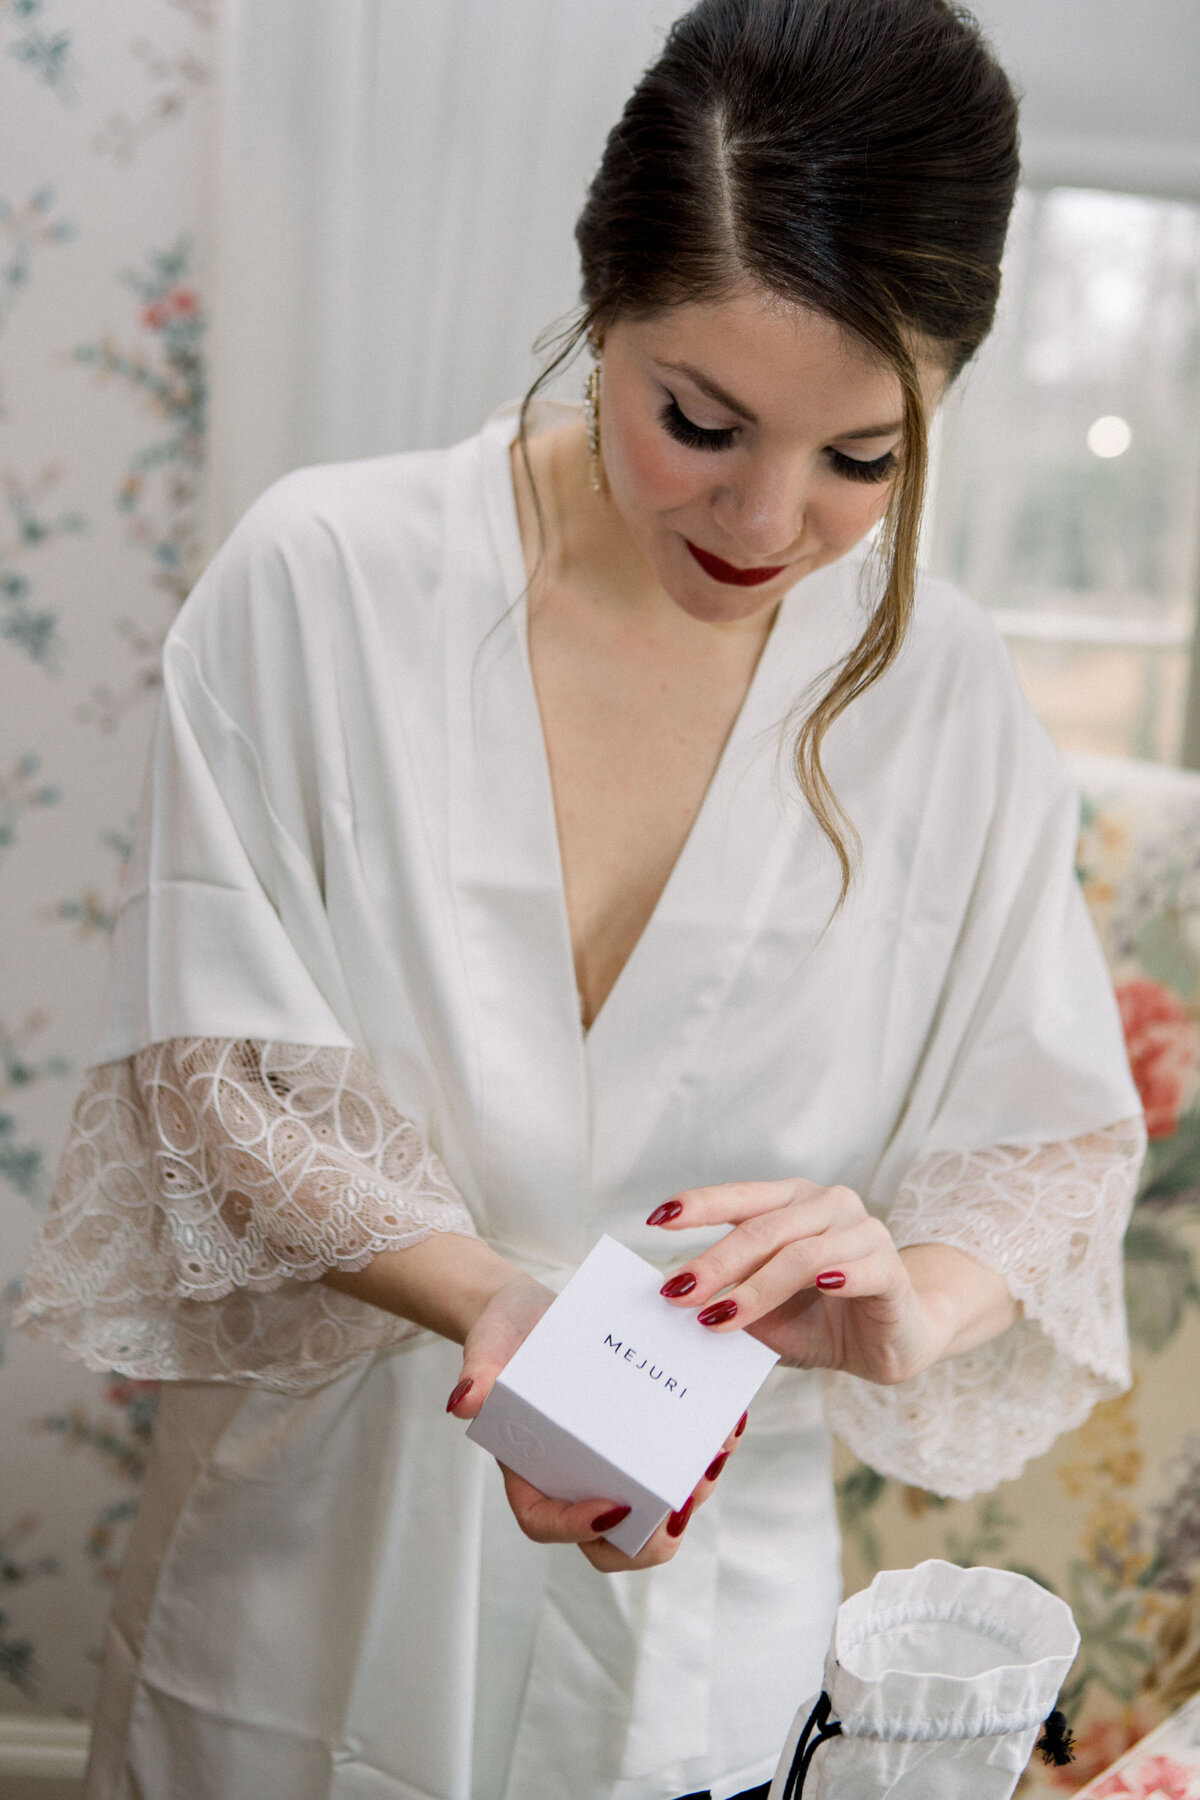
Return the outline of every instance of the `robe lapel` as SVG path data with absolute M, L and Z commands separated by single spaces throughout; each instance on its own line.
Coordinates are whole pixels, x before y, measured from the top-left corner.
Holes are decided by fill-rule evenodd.
M 588 1085 L 547 759 L 527 660 L 522 566 L 508 471 L 505 424 L 464 449 L 474 457 L 455 486 L 456 510 L 447 521 L 447 676 L 450 695 L 451 835 L 452 882 L 477 1048 L 476 1091 L 468 1127 L 479 1171 L 486 1234 L 535 1272 L 578 1263 L 589 1250 L 590 1126 Z M 480 499 L 489 523 L 481 531 Z
M 728 991 L 760 932 L 786 860 L 807 846 L 830 874 L 819 885 L 824 915 L 836 902 L 837 885 L 828 851 L 790 772 L 788 716 L 808 687 L 846 652 L 860 629 L 854 578 L 841 568 L 818 572 L 785 598 L 708 793 L 651 919 L 587 1036 L 587 1057 L 593 1092 L 593 1185 L 598 1196 L 616 1194 L 719 1012 Z

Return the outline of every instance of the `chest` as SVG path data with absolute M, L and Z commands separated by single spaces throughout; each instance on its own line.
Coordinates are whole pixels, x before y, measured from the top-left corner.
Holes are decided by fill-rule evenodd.
M 529 629 L 530 659 L 549 768 L 573 957 L 584 1025 L 590 1025 L 645 928 L 698 815 L 747 692 L 763 640 L 758 633 L 703 656 L 673 643 L 629 631 L 591 632 L 568 619 L 535 613 Z

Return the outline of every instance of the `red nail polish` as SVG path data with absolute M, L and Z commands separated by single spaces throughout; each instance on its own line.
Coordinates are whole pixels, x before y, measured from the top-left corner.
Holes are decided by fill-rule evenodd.
M 735 1437 L 740 1438 L 746 1428 L 748 1421 L 748 1412 L 744 1412 L 741 1417 L 735 1430 Z
M 628 1516 L 632 1510 L 630 1506 L 626 1505 L 612 1508 L 592 1520 L 591 1529 L 601 1534 L 612 1529 Z
M 685 1529 L 691 1514 L 694 1503 L 694 1496 L 690 1496 L 681 1509 L 677 1512 L 671 1514 L 666 1523 L 667 1534 L 673 1538 L 679 1538 Z
M 724 1452 L 716 1457 L 706 1470 L 705 1479 L 714 1483 L 720 1475 L 728 1459 L 728 1453 Z
M 446 1405 L 446 1412 L 452 1412 L 473 1386 L 473 1378 L 467 1378 L 459 1382 L 450 1395 Z
M 679 1217 L 683 1210 L 682 1202 L 676 1200 L 669 1200 L 655 1208 L 645 1221 L 648 1226 L 660 1226 Z
M 700 1324 L 711 1327 L 728 1322 L 736 1316 L 738 1311 L 737 1303 L 729 1298 L 716 1302 L 700 1311 L 697 1317 Z
M 682 1272 L 669 1279 L 660 1290 L 660 1295 L 671 1299 L 684 1296 L 692 1291 L 696 1287 L 697 1283 L 695 1276 L 689 1272 Z
M 816 1278 L 815 1284 L 818 1289 L 825 1290 L 835 1290 L 844 1287 L 846 1283 L 845 1273 L 835 1270 L 821 1273 Z

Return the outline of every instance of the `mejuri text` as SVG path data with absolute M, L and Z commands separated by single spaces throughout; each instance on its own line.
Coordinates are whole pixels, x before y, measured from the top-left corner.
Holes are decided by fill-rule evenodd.
M 607 1334 L 604 1343 L 623 1361 L 633 1364 L 636 1372 L 646 1372 L 650 1380 L 663 1382 L 663 1392 L 674 1391 L 674 1397 L 681 1399 L 687 1392 L 687 1386 L 680 1387 L 676 1379 L 668 1376 L 664 1377 L 664 1370 L 654 1367 L 646 1357 L 638 1361 L 638 1352 L 631 1346 L 623 1347 L 622 1341 L 614 1340 L 611 1334 Z

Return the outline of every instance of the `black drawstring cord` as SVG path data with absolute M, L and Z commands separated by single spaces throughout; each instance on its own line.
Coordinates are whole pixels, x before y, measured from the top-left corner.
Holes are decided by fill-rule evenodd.
M 843 1734 L 840 1721 L 829 1719 L 832 1708 L 829 1696 L 823 1691 L 813 1707 L 797 1742 L 790 1771 L 784 1786 L 782 1800 L 800 1800 L 810 1764 L 816 1751 L 822 1743 Z M 1046 1719 L 1044 1732 L 1036 1746 L 1047 1764 L 1065 1766 L 1074 1760 L 1074 1739 L 1063 1713 L 1056 1709 Z
M 830 1721 L 831 1699 L 823 1691 L 814 1705 L 797 1743 L 790 1771 L 784 1787 L 782 1800 L 798 1800 L 803 1792 L 806 1777 L 814 1754 L 822 1743 L 842 1734 L 842 1724 L 836 1720 Z

